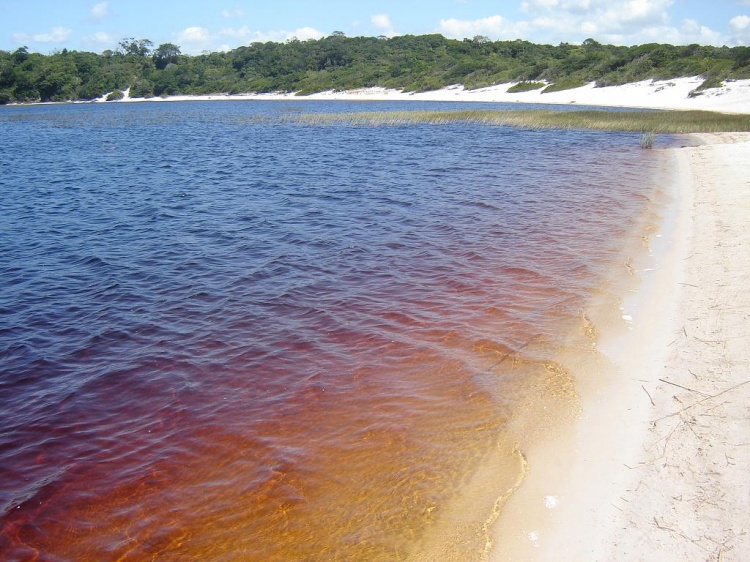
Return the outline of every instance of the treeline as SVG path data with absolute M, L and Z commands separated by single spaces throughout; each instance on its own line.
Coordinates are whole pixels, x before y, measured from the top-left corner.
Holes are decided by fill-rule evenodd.
M 333 89 L 340 90 L 378 86 L 414 91 L 428 91 L 454 84 L 462 84 L 471 89 L 507 82 L 542 82 L 555 84 L 557 89 L 572 87 L 593 81 L 599 86 L 617 85 L 647 79 L 669 79 L 687 76 L 704 76 L 704 87 L 716 86 L 726 79 L 750 78 L 750 47 L 675 46 L 662 44 L 649 44 L 631 47 L 604 45 L 589 38 L 581 44 L 539 45 L 524 41 L 492 41 L 484 37 L 461 40 L 447 39 L 440 35 L 347 38 L 339 31 L 320 40 L 255 43 L 229 51 L 190 56 L 181 53 L 179 46 L 169 43 L 156 47 L 147 39 L 124 39 L 116 51 L 106 51 L 101 54 L 63 50 L 47 55 L 31 53 L 24 47 L 12 52 L 0 51 L 0 103 L 43 101 L 87 100 L 129 88 L 132 98 L 185 94 L 268 92 L 282 91 L 306 94 Z

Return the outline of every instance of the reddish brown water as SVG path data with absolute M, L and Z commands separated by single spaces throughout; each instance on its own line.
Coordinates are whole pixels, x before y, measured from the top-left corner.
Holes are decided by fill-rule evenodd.
M 290 111 L 287 105 L 197 103 L 165 106 L 14 108 L 0 113 L 0 205 L 3 210 L 0 265 L 0 558 L 4 560 L 401 560 L 434 548 L 462 560 L 481 559 L 498 500 L 511 491 L 524 469 L 518 453 L 525 437 L 511 432 L 513 419 L 532 415 L 540 404 L 558 404 L 561 413 L 575 408 L 572 375 L 554 361 L 561 349 L 587 345 L 581 311 L 588 299 L 608 283 L 608 272 L 649 203 L 658 156 L 638 149 L 637 136 L 598 133 L 529 131 L 468 125 L 387 127 L 305 126 L 269 121 L 248 124 L 248 115 Z M 320 104 L 315 111 L 373 109 Z

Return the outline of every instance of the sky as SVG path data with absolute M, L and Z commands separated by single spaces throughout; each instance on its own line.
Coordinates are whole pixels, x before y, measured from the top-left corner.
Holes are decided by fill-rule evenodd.
M 49 53 L 63 49 L 99 52 L 115 48 L 124 38 L 149 39 L 157 46 L 163 43 L 173 43 L 189 54 L 231 49 L 254 42 L 316 39 L 340 31 L 349 36 L 370 36 L 438 33 L 451 38 L 485 36 L 495 40 L 524 40 L 555 45 L 564 42 L 576 44 L 590 38 L 606 44 L 631 45 L 656 42 L 673 44 L 750 45 L 750 0 L 348 0 L 0 0 L 0 50 L 12 51 L 25 45 L 32 52 Z

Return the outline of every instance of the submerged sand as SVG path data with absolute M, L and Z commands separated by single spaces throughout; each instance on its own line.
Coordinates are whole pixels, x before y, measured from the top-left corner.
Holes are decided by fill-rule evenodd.
M 676 209 L 664 229 L 664 237 L 653 271 L 642 271 L 643 285 L 623 302 L 623 315 L 630 320 L 630 331 L 600 342 L 600 351 L 612 361 L 612 376 L 607 380 L 580 380 L 583 414 L 575 426 L 555 441 L 530 452 L 531 472 L 519 490 L 506 505 L 497 530 L 493 560 L 616 561 L 653 560 L 663 562 L 743 561 L 750 557 L 750 295 L 750 135 L 725 133 L 699 136 L 700 146 L 673 149 L 678 167 Z

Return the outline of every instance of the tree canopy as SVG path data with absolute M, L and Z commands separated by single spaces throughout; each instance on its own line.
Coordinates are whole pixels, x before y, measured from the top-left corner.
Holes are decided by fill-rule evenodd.
M 581 44 L 540 45 L 521 40 L 493 41 L 483 36 L 461 40 L 448 39 L 440 35 L 381 37 L 347 37 L 340 31 L 319 40 L 255 43 L 226 52 L 217 52 L 191 56 L 182 54 L 179 46 L 168 42 L 157 47 L 148 39 L 125 38 L 116 50 L 100 54 L 63 50 L 47 55 L 31 53 L 24 46 L 12 52 L 0 51 L 0 103 L 46 101 L 89 100 L 114 91 L 129 89 L 132 97 L 147 97 L 164 95 L 285 91 L 304 94 L 333 89 L 340 90 L 378 86 L 414 91 L 426 91 L 461 83 L 469 89 L 510 82 L 542 82 L 555 84 L 558 88 L 595 81 L 598 86 L 616 85 L 647 79 L 669 79 L 686 76 L 704 76 L 707 85 L 716 85 L 727 79 L 750 78 L 750 47 L 675 46 L 655 43 L 630 47 L 605 45 L 589 38 Z

